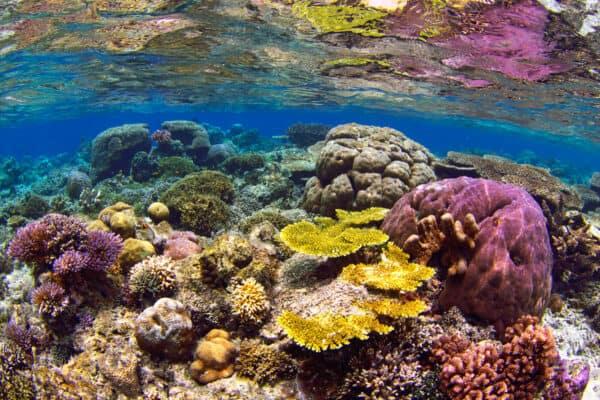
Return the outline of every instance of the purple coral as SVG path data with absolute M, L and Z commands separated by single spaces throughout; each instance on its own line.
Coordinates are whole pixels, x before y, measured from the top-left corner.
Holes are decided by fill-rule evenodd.
M 87 243 L 85 247 L 87 261 L 86 268 L 91 271 L 95 271 L 102 272 L 106 270 L 117 261 L 119 255 L 123 248 L 123 242 L 120 236 L 110 232 L 106 232 L 97 230 L 93 230 L 88 233 Z
M 159 129 L 161 130 L 156 130 L 151 136 L 152 140 L 153 140 L 160 145 L 163 144 L 168 144 L 172 141 L 172 136 L 171 132 L 165 129 Z
M 33 290 L 31 297 L 32 304 L 38 307 L 39 314 L 56 317 L 63 313 L 67 308 L 69 304 L 69 299 L 63 287 L 53 282 L 45 282 Z
M 9 245 L 8 252 L 9 256 L 24 262 L 35 262 L 52 267 L 53 272 L 62 275 L 80 272 L 84 270 L 102 272 L 115 263 L 123 247 L 123 241 L 115 234 L 101 231 L 87 231 L 84 222 L 76 218 L 59 214 L 50 214 L 37 221 L 32 222 L 17 231 L 15 236 Z
M 39 220 L 29 223 L 24 227 L 19 229 L 10 243 L 8 249 L 8 255 L 21 261 L 26 262 L 34 262 L 42 264 L 50 264 L 65 251 L 76 249 L 79 244 L 85 240 L 87 234 L 85 224 L 79 219 L 59 214 L 48 214 Z
M 551 59 L 548 55 L 554 48 L 554 44 L 547 42 L 544 38 L 548 15 L 548 11 L 544 7 L 532 0 L 528 0 L 505 7 L 491 7 L 477 17 L 481 31 L 458 35 L 448 40 L 440 40 L 437 44 L 452 50 L 457 54 L 441 61 L 446 65 L 456 69 L 464 67 L 473 67 L 500 72 L 512 78 L 534 81 L 544 79 L 552 74 L 568 70 L 569 66 Z
M 448 179 L 419 186 L 414 190 L 401 198 L 388 213 L 381 228 L 398 245 L 421 262 L 433 261 L 447 268 L 446 284 L 440 298 L 440 304 L 444 309 L 456 305 L 463 311 L 494 322 L 511 322 L 525 314 L 541 315 L 550 297 L 553 256 L 544 216 L 540 207 L 528 193 L 520 187 L 489 180 L 463 177 L 455 179 Z

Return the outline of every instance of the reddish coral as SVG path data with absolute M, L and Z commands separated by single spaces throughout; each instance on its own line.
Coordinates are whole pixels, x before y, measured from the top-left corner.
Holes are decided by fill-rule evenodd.
M 202 248 L 198 243 L 198 239 L 193 232 L 185 231 L 183 232 L 179 231 L 173 233 L 166 242 L 164 249 L 164 255 L 174 260 L 178 260 L 183 259 L 195 254 L 199 254 L 202 250 Z
M 529 400 L 535 398 L 543 389 L 546 399 L 577 399 L 585 387 L 588 375 L 584 373 L 572 378 L 565 373 L 564 364 L 560 361 L 553 336 L 549 328 L 540 326 L 536 317 L 523 316 L 512 326 L 505 330 L 505 344 L 496 343 L 487 341 L 476 344 L 470 343 L 459 336 L 442 336 L 434 343 L 433 358 L 442 364 L 440 375 L 441 389 L 453 399 L 477 399 L 488 398 Z
M 447 268 L 446 285 L 439 302 L 445 309 L 455 305 L 465 312 L 473 314 L 490 321 L 513 322 L 521 315 L 528 314 L 541 315 L 550 297 L 551 284 L 552 254 L 544 216 L 539 206 L 523 188 L 494 181 L 463 177 L 455 179 L 448 179 L 420 186 L 399 200 L 385 218 L 382 228 L 395 243 L 421 262 L 429 261 Z

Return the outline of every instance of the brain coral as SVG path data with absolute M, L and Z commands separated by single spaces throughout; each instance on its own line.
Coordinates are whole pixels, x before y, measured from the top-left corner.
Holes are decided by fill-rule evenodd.
M 545 218 L 538 204 L 525 190 L 517 186 L 489 180 L 463 177 L 421 185 L 398 201 L 388 213 L 381 227 L 395 243 L 421 262 L 438 260 L 441 265 L 448 268 L 445 288 L 439 301 L 444 309 L 456 305 L 463 311 L 491 321 L 512 322 L 524 314 L 540 315 L 548 302 L 551 290 L 551 274 L 553 259 Z
M 303 206 L 308 211 L 330 216 L 334 215 L 335 209 L 360 210 L 370 207 L 391 207 L 397 199 L 417 185 L 433 180 L 436 176 L 430 166 L 434 158 L 425 147 L 409 139 L 402 133 L 390 128 L 368 126 L 352 123 L 338 126 L 330 130 L 326 137 L 326 143 L 319 155 L 316 166 L 317 176 L 310 179 L 306 185 L 303 200 Z

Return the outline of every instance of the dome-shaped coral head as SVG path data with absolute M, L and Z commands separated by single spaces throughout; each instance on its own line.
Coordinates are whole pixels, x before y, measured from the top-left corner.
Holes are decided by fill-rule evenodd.
M 69 250 L 75 250 L 85 239 L 87 234 L 84 222 L 76 218 L 59 214 L 48 214 L 39 220 L 31 222 L 24 227 L 19 229 L 10 243 L 8 249 L 9 256 L 23 262 L 32 262 L 49 265 L 63 253 Z
M 458 306 L 462 311 L 499 324 L 513 322 L 520 316 L 526 314 L 541 315 L 550 297 L 553 257 L 545 218 L 539 205 L 525 190 L 517 186 L 490 180 L 461 177 L 421 185 L 401 198 L 388 213 L 381 228 L 399 246 L 421 263 L 438 264 L 447 275 L 446 284 L 439 302 L 446 309 L 454 305 Z

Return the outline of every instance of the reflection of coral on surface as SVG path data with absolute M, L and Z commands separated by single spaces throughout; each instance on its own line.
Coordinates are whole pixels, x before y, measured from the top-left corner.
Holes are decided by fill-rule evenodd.
M 420 186 L 397 202 L 382 224 L 382 230 L 390 235 L 393 241 L 417 258 L 430 258 L 429 253 L 439 256 L 441 265 L 448 269 L 448 278 L 440 299 L 441 306 L 448 308 L 455 304 L 464 311 L 488 320 L 510 322 L 524 314 L 541 314 L 549 300 L 551 285 L 552 254 L 544 216 L 538 204 L 525 190 L 516 186 L 489 180 L 464 178 L 448 179 Z M 427 257 L 423 256 L 424 250 L 429 250 Z

